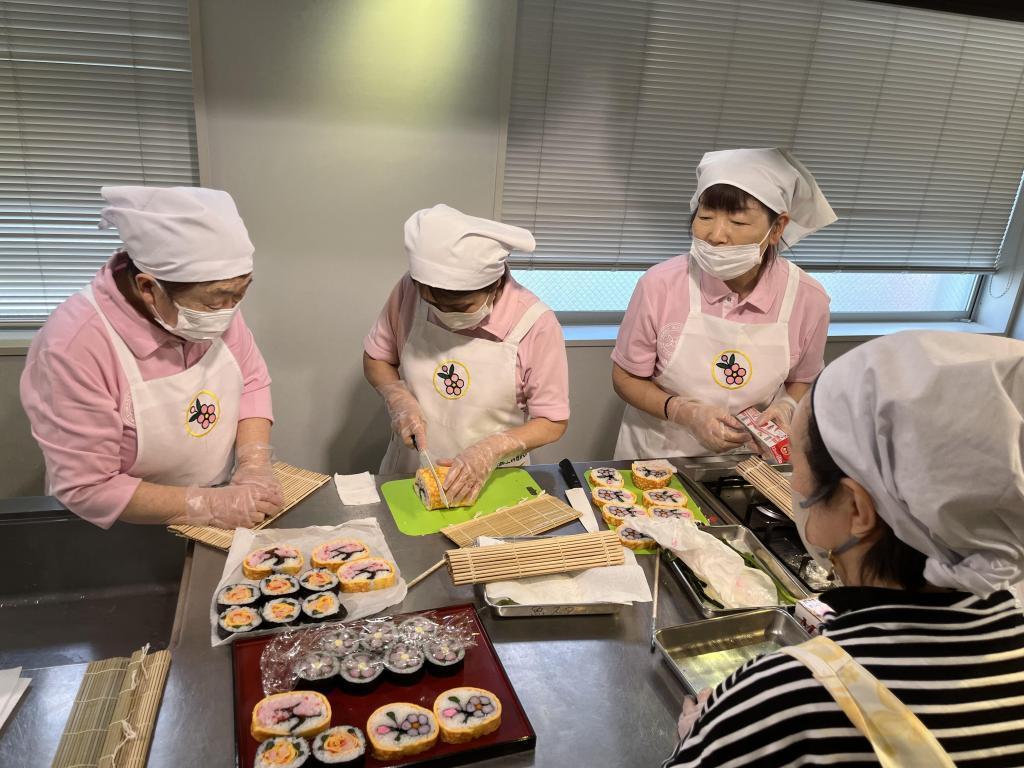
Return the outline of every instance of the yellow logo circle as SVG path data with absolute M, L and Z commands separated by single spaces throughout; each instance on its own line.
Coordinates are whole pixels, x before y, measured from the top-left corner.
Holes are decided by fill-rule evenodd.
M 468 370 L 462 363 L 452 360 L 444 360 L 436 367 L 433 379 L 434 388 L 441 397 L 450 400 L 455 400 L 464 396 L 470 385 L 470 376 Z
M 711 366 L 712 377 L 716 384 L 726 389 L 733 390 L 739 389 L 747 385 L 752 377 L 752 365 L 748 356 L 740 350 L 725 350 L 716 357 Z
M 204 389 L 191 398 L 185 407 L 185 426 L 188 434 L 198 438 L 205 437 L 216 427 L 220 420 L 222 413 L 219 399 L 214 393 Z

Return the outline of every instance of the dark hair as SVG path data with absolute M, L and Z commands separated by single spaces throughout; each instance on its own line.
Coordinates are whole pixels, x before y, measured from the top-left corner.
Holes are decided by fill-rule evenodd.
M 173 299 L 177 298 L 184 293 L 197 286 L 203 284 L 200 282 L 189 282 L 171 281 L 154 278 L 164 289 L 169 296 Z M 127 251 L 121 251 L 119 255 L 123 256 L 126 262 L 126 269 L 133 282 L 135 277 L 143 273 L 131 258 Z
M 729 184 L 720 183 L 708 187 L 701 195 L 699 199 L 699 205 L 711 210 L 735 213 L 746 211 L 751 201 L 757 204 L 767 215 L 772 226 L 780 214 L 746 191 Z M 757 280 L 773 264 L 778 255 L 778 249 L 776 245 L 769 245 L 758 271 Z M 692 226 L 697 214 L 696 207 L 690 217 L 690 226 L 692 232 Z
M 414 283 L 428 288 L 432 296 L 437 300 L 446 304 L 458 301 L 470 295 L 499 288 L 503 286 L 508 270 L 497 280 L 490 284 L 477 289 L 465 290 L 455 290 L 439 288 L 427 285 L 419 282 L 414 279 Z
M 881 535 L 865 554 L 862 563 L 862 575 L 868 574 L 878 579 L 898 584 L 908 590 L 922 589 L 926 584 L 923 573 L 927 557 L 898 538 L 888 524 L 880 516 L 876 518 Z M 831 455 L 820 432 L 814 409 L 815 383 L 809 393 L 810 405 L 807 434 L 808 438 L 806 459 L 816 487 L 814 495 L 825 501 L 830 500 L 840 488 L 840 481 L 847 477 Z

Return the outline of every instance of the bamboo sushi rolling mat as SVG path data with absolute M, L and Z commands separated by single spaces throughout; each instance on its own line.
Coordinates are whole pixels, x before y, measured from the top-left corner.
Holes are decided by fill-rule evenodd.
M 285 502 L 284 507 L 275 515 L 264 520 L 253 528 L 256 530 L 262 529 L 276 520 L 313 492 L 317 490 L 330 480 L 330 476 L 295 467 L 283 462 L 275 462 L 273 466 L 276 478 L 281 485 Z M 207 526 L 172 525 L 167 529 L 179 535 L 226 551 L 230 549 L 233 539 L 233 531 Z
M 481 536 L 500 538 L 535 535 L 546 532 L 579 518 L 580 513 L 561 500 L 545 493 L 537 497 L 475 519 L 442 528 L 440 532 L 460 547 L 470 546 Z
M 52 768 L 142 768 L 146 765 L 152 735 L 163 694 L 171 659 L 169 650 L 150 653 L 148 644 L 128 658 L 121 657 L 92 662 L 88 665 L 59 744 Z
M 584 570 L 592 568 L 624 564 L 624 550 L 615 531 L 600 532 L 551 537 L 535 540 L 481 547 L 470 547 L 450 550 L 445 553 L 447 564 L 453 583 L 457 586 Z
M 762 459 L 755 456 L 737 464 L 736 468 L 740 475 L 749 482 L 789 517 L 793 519 L 791 488 L 791 484 L 789 479 Z

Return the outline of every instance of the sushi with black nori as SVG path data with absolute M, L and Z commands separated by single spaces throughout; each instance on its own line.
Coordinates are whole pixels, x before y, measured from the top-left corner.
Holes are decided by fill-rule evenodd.
M 343 619 L 348 611 L 340 604 L 337 594 L 332 592 L 324 592 L 306 597 L 302 602 L 302 612 L 305 619 L 310 622 L 316 623 L 339 620 Z
M 312 744 L 312 753 L 314 760 L 314 764 L 354 766 L 363 763 L 366 749 L 365 737 L 360 728 L 348 725 L 339 725 L 331 728 L 316 736 Z
M 453 636 L 438 636 L 426 643 L 424 647 L 425 659 L 432 672 L 440 676 L 452 674 L 460 668 L 465 658 L 466 652 L 463 642 Z
M 272 627 L 289 626 L 297 622 L 301 614 L 301 604 L 293 598 L 277 598 L 267 602 L 263 607 L 261 612 L 264 623 Z
M 260 626 L 262 622 L 261 614 L 256 608 L 249 606 L 238 606 L 228 608 L 218 615 L 218 634 L 223 639 L 239 634 L 249 632 Z
M 345 689 L 352 693 L 362 693 L 370 691 L 379 679 L 384 669 L 384 663 L 378 655 L 362 652 L 356 652 L 343 657 L 340 661 L 339 675 L 343 682 Z
M 363 650 L 375 653 L 381 653 L 398 640 L 398 633 L 396 625 L 391 621 L 375 622 L 368 625 L 360 640 L 360 646 Z
M 302 594 L 307 595 L 336 590 L 339 582 L 335 573 L 327 568 L 316 568 L 303 572 L 298 578 Z
M 322 650 L 340 658 L 358 650 L 362 631 L 345 628 L 326 633 L 319 640 L 318 647 Z
M 391 674 L 393 682 L 404 685 L 415 683 L 420 678 L 425 661 L 424 652 L 418 644 L 410 643 L 397 643 L 388 650 L 384 657 L 384 666 Z
M 264 578 L 259 583 L 260 592 L 265 600 L 286 597 L 298 597 L 300 593 L 300 585 L 298 579 L 292 575 L 284 574 L 274 574 Z
M 254 764 L 254 768 L 299 768 L 306 763 L 310 755 L 310 747 L 304 738 L 279 736 L 270 738 L 262 742 L 257 750 Z
M 296 684 L 298 688 L 321 691 L 330 690 L 333 686 L 335 677 L 338 673 L 339 665 L 338 659 L 329 653 L 317 652 L 300 657 L 293 669 L 298 679 Z
M 261 595 L 258 585 L 251 583 L 242 582 L 226 585 L 217 594 L 217 605 L 219 612 L 232 607 L 253 606 L 259 603 Z
M 406 642 L 421 644 L 433 637 L 437 632 L 439 628 L 437 623 L 423 616 L 415 616 L 402 622 L 398 627 L 399 634 Z

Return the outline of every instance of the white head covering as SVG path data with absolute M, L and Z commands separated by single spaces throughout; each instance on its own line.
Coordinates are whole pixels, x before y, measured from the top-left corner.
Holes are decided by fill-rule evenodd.
M 442 203 L 430 208 L 417 211 L 405 222 L 405 245 L 410 261 L 410 275 L 417 281 L 429 286 L 451 290 L 475 290 L 494 283 L 504 274 L 507 255 L 513 250 L 532 252 L 536 246 L 531 232 L 521 228 L 464 214 Z
M 159 279 L 181 282 L 199 282 L 232 278 L 252 272 L 254 248 L 232 198 L 227 192 L 199 187 L 169 187 L 116 186 L 101 188 L 101 195 L 110 205 L 101 211 L 100 229 L 117 228 L 131 258 L 141 270 Z
M 787 150 L 775 148 L 752 148 L 706 152 L 696 169 L 697 188 L 690 202 L 691 212 L 697 208 L 701 194 L 708 188 L 716 184 L 727 184 L 740 188 L 756 198 L 777 213 L 788 213 L 790 220 L 783 234 L 785 242 L 792 245 L 812 233 L 834 222 L 837 218 L 810 171 Z
M 900 540 L 928 556 L 924 577 L 934 585 L 969 591 L 984 596 L 1019 580 L 1024 572 L 1024 341 L 959 332 L 908 332 L 879 338 L 859 346 L 827 366 L 815 385 L 813 408 L 823 440 L 841 470 L 869 491 L 879 513 Z

